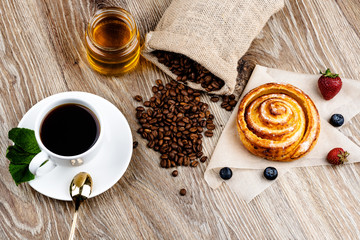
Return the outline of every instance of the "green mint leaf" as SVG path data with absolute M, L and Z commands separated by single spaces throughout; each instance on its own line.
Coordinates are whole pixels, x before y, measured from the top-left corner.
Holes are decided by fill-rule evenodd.
M 34 179 L 35 177 L 29 170 L 29 164 L 33 158 L 37 154 L 41 151 L 38 146 L 36 140 L 34 131 L 29 129 L 23 128 L 14 128 L 9 131 L 8 135 L 9 139 L 14 142 L 14 146 L 9 146 L 6 152 L 6 156 L 10 161 L 9 167 L 9 171 L 13 178 L 17 186 L 21 183 L 29 181 Z
M 13 141 L 15 145 L 16 145 L 21 148 L 25 151 L 29 153 L 36 154 L 40 152 L 38 145 L 36 140 L 34 131 L 29 129 L 23 128 L 14 128 L 10 130 L 8 135 L 9 139 Z
M 9 171 L 11 174 L 17 186 L 18 185 L 21 183 L 29 181 L 34 179 L 35 177 L 29 170 L 28 165 L 26 164 L 18 164 L 20 165 L 10 163 L 9 166 Z
M 25 151 L 21 148 L 16 145 L 12 145 L 14 146 L 9 146 L 7 150 L 6 156 L 10 161 L 11 163 L 16 164 L 29 164 L 33 158 L 36 154 L 29 153 Z

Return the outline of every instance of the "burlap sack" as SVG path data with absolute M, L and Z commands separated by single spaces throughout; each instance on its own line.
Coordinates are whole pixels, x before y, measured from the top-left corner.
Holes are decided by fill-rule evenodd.
M 221 95 L 226 94 L 231 94 L 235 89 L 237 73 L 237 66 L 238 60 L 242 57 L 249 47 L 252 41 L 258 34 L 266 23 L 270 16 L 282 8 L 284 4 L 284 0 L 173 0 L 171 4 L 162 17 L 155 30 L 150 32 L 146 36 L 145 43 L 142 52 L 143 56 L 155 64 L 174 79 L 176 79 L 176 75 L 171 72 L 166 66 L 158 62 L 156 57 L 151 53 L 156 50 L 161 50 L 180 53 L 199 63 L 206 68 L 216 76 L 224 80 L 225 84 L 220 90 L 212 93 Z M 188 82 L 189 86 L 195 89 L 202 89 L 200 85 Z

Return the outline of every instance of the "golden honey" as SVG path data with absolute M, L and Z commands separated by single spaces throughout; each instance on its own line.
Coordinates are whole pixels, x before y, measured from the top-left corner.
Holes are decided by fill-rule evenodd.
M 107 75 L 118 75 L 129 71 L 135 67 L 139 61 L 140 53 L 140 42 L 139 33 L 135 21 L 129 12 L 121 8 L 115 7 L 105 8 L 98 10 L 90 21 L 87 29 L 85 38 L 88 61 L 93 69 L 102 74 Z

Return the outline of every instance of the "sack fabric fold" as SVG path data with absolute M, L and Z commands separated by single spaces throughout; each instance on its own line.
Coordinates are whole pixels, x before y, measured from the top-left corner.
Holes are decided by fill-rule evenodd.
M 159 63 L 153 52 L 157 50 L 179 53 L 184 55 L 197 62 L 207 69 L 213 74 L 223 80 L 225 84 L 220 90 L 211 92 L 218 95 L 231 94 L 235 89 L 237 74 L 237 65 L 238 61 L 245 53 L 253 40 L 258 34 L 271 16 L 285 5 L 283 0 L 178 0 L 174 0 L 165 12 L 155 30 L 147 33 L 142 51 L 142 55 L 147 59 L 152 62 L 175 80 L 177 76 L 164 65 Z M 189 86 L 195 89 L 203 90 L 199 84 L 188 82 Z

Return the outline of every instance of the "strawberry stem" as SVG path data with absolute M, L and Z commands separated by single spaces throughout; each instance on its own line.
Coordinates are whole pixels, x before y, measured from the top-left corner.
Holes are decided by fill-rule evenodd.
M 340 150 L 340 153 L 338 155 L 340 164 L 344 164 L 343 163 L 348 161 L 347 158 L 350 154 L 346 151 L 345 152 Z
M 325 72 L 326 73 L 322 73 L 322 71 L 320 71 L 320 75 L 321 74 L 325 77 L 335 78 L 339 76 L 339 74 L 331 73 L 330 69 L 328 67 Z

